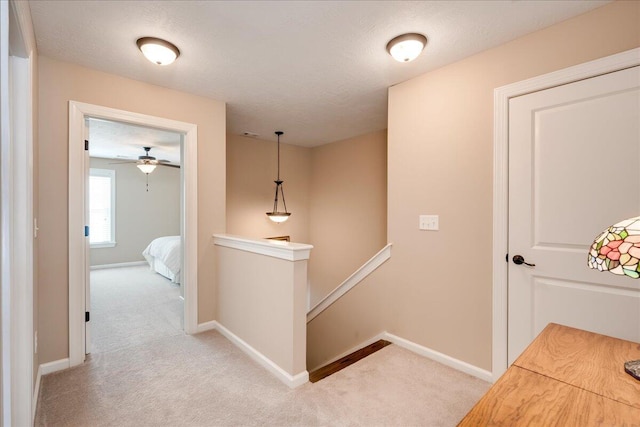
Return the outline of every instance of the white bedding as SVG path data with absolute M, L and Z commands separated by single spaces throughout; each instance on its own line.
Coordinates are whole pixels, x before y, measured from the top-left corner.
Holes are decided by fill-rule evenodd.
M 142 253 L 145 258 L 149 263 L 152 270 L 163 275 L 175 283 L 180 283 L 181 261 L 181 236 L 164 236 L 153 240 Z

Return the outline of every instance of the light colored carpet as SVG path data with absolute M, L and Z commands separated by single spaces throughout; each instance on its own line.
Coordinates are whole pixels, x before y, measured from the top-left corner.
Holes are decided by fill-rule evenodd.
M 129 267 L 92 270 L 90 274 L 91 298 L 91 353 L 108 352 L 146 343 L 161 338 L 183 334 L 182 322 L 183 316 L 183 301 L 180 297 L 180 286 L 151 271 L 147 265 Z
M 93 355 L 84 365 L 42 377 L 35 426 L 70 426 L 373 426 L 454 426 L 489 387 L 487 383 L 417 355 L 394 345 L 390 345 L 353 365 L 314 384 L 308 383 L 293 391 L 272 376 L 216 331 L 209 331 L 194 336 L 176 335 L 126 349 Z

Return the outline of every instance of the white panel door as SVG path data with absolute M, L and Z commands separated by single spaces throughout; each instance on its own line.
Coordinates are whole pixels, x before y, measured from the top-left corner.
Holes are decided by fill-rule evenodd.
M 590 269 L 587 265 L 588 248 L 598 234 L 611 224 L 640 214 L 640 66 L 513 98 L 509 104 L 509 177 L 508 360 L 509 366 L 549 321 L 625 339 L 640 342 L 640 281 Z M 520 254 L 526 262 L 536 266 L 514 263 L 513 257 Z

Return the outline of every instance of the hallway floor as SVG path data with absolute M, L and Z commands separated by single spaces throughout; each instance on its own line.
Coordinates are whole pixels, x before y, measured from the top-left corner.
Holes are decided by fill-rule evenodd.
M 154 426 L 158 425 L 185 426 L 249 426 L 253 425 L 304 426 L 327 425 L 454 426 L 489 388 L 490 384 L 420 356 L 394 345 L 390 345 L 341 371 L 314 384 L 308 383 L 294 390 L 290 389 L 266 371 L 215 330 L 195 335 L 175 335 L 119 350 L 95 354 L 82 366 L 44 376 L 41 383 L 35 426 Z

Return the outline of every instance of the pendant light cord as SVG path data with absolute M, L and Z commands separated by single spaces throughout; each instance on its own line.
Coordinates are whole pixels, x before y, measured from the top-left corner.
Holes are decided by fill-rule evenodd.
M 280 181 L 280 177 L 279 173 L 280 167 L 280 137 L 281 133 L 277 132 L 276 131 L 277 137 L 277 180 Z

